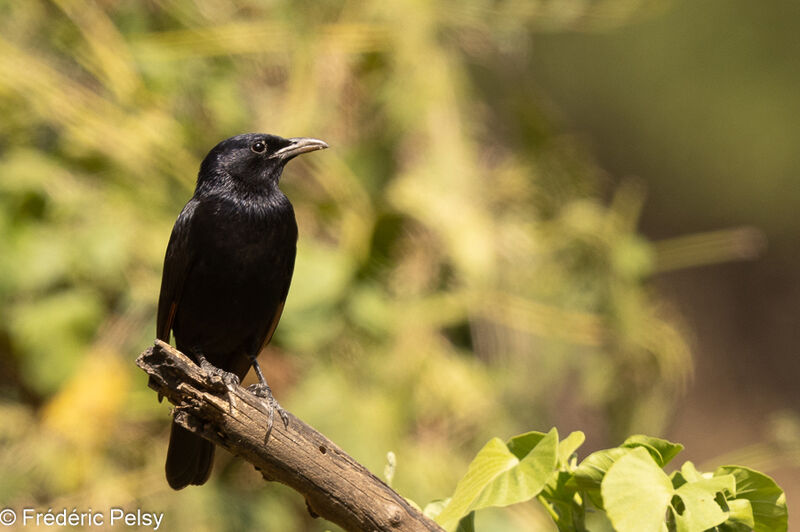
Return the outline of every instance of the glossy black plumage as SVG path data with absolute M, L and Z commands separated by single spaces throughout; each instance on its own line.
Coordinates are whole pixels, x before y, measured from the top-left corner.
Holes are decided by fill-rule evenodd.
M 202 357 L 218 368 L 243 378 L 263 346 L 269 342 L 280 318 L 290 285 L 296 252 L 297 228 L 293 208 L 278 186 L 284 164 L 299 154 L 327 147 L 324 142 L 314 139 L 289 139 L 263 134 L 246 134 L 227 139 L 212 149 L 201 164 L 195 192 L 178 217 L 167 248 L 158 307 L 157 338 L 169 342 L 170 330 L 174 333 L 177 348 L 199 363 Z M 167 482 L 175 489 L 206 482 L 210 473 L 214 451 L 214 445 L 173 423 L 166 465 Z

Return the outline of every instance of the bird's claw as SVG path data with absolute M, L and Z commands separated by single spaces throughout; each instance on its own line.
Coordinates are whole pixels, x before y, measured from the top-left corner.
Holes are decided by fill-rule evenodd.
M 265 437 L 265 443 L 267 442 L 272 431 L 274 423 L 274 413 L 277 411 L 283 422 L 285 428 L 288 428 L 289 420 L 288 414 L 279 404 L 272 394 L 270 387 L 265 383 L 255 383 L 246 388 L 257 397 L 264 399 L 261 401 L 268 413 L 268 420 L 267 429 Z
M 234 388 L 240 384 L 240 379 L 236 374 L 220 369 L 209 362 L 203 357 L 200 362 L 200 367 L 207 373 L 215 377 L 219 377 L 224 385 L 229 388 Z
M 213 377 L 218 377 L 226 389 L 226 393 L 229 403 L 229 412 L 232 413 L 237 406 L 235 396 L 233 393 L 234 389 L 241 383 L 239 378 L 236 374 L 220 369 L 209 362 L 204 358 L 200 358 L 200 367 Z

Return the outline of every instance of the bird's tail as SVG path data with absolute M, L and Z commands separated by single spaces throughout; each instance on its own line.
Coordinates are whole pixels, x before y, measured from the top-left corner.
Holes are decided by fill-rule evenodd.
M 179 490 L 191 484 L 202 485 L 208 480 L 212 469 L 214 453 L 214 445 L 210 442 L 182 427 L 173 421 L 171 431 L 165 469 L 168 483 L 174 490 Z

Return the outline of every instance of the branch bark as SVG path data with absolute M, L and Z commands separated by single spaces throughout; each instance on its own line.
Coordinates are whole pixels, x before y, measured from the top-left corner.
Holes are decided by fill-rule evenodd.
M 337 524 L 348 530 L 378 531 L 443 531 L 438 525 L 409 504 L 406 500 L 324 436 L 290 413 L 288 428 L 276 414 L 273 431 L 265 442 L 268 415 L 262 401 L 240 386 L 229 391 L 220 377 L 207 373 L 182 353 L 166 343 L 158 341 L 139 356 L 136 362 L 150 377 L 148 385 L 175 405 L 175 420 L 183 426 L 249 462 L 268 480 L 278 481 L 289 486 L 303 495 L 311 512 Z

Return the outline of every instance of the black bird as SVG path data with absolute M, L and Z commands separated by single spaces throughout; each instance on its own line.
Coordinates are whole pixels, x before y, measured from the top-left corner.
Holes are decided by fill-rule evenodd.
M 299 154 L 327 148 L 326 142 L 311 138 L 286 138 L 265 134 L 244 134 L 222 141 L 210 151 L 201 164 L 194 194 L 177 218 L 167 247 L 158 307 L 157 338 L 167 343 L 172 330 L 177 348 L 202 366 L 220 374 L 228 385 L 240 382 L 252 365 L 259 379 L 252 391 L 268 400 L 270 409 L 277 409 L 286 423 L 285 414 L 274 400 L 256 359 L 259 352 L 271 339 L 282 313 L 293 273 L 298 232 L 292 204 L 279 189 L 279 179 L 286 163 Z M 173 422 L 165 469 L 169 485 L 176 490 L 191 484 L 202 485 L 210 477 L 215 445 Z

